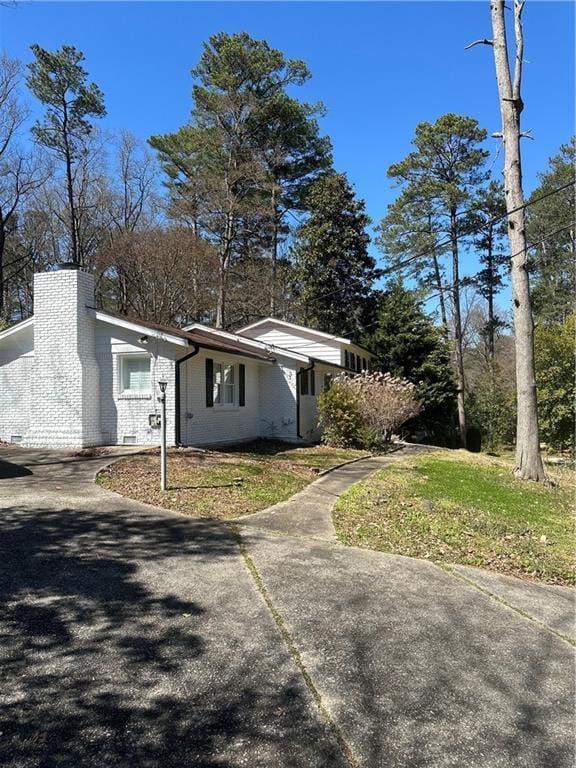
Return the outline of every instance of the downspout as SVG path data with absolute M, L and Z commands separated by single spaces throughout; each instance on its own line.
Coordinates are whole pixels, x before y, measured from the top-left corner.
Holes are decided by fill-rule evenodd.
M 199 353 L 200 349 L 199 345 L 192 342 L 189 343 L 194 347 L 192 351 L 181 358 L 176 360 L 175 373 L 175 441 L 177 446 L 181 445 L 181 400 L 180 396 L 181 390 L 181 386 L 180 382 L 181 376 L 181 365 Z
M 304 374 L 314 370 L 315 366 L 314 360 L 309 367 L 299 370 L 296 375 L 296 414 L 297 436 L 298 438 L 303 439 L 301 433 L 300 404 L 301 406 L 300 383 L 300 376 Z

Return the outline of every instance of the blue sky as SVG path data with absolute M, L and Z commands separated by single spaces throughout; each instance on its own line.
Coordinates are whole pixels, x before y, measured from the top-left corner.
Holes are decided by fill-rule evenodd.
M 219 31 L 246 31 L 280 49 L 289 57 L 304 59 L 314 74 L 310 82 L 296 91 L 303 100 L 323 101 L 328 111 L 321 128 L 333 138 L 336 169 L 346 172 L 367 204 L 369 214 L 377 223 L 396 194 L 386 176 L 387 167 L 407 154 L 416 124 L 450 111 L 473 116 L 490 132 L 501 129 L 491 48 L 482 45 L 466 52 L 463 47 L 473 39 L 490 36 L 489 2 L 454 2 L 235 2 L 231 3 L 107 2 L 26 2 L 13 9 L 0 6 L 0 43 L 6 52 L 27 62 L 32 57 L 28 46 L 35 42 L 50 50 L 69 43 L 84 51 L 89 75 L 104 91 L 108 115 L 101 123 L 106 129 L 126 128 L 145 139 L 152 134 L 173 131 L 187 120 L 191 105 L 191 68 L 197 63 L 204 39 Z M 524 127 L 532 129 L 536 141 L 524 142 L 524 174 L 527 193 L 537 184 L 536 172 L 544 170 L 548 159 L 574 132 L 574 4 L 570 2 L 528 2 L 524 12 L 525 34 Z M 494 153 L 499 142 L 489 138 L 486 146 Z M 498 175 L 501 169 L 501 155 L 493 166 Z

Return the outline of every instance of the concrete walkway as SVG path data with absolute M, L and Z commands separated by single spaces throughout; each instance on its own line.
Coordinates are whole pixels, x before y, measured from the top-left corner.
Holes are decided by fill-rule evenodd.
M 448 572 L 427 562 L 344 547 L 316 536 L 323 531 L 311 524 L 314 538 L 242 524 L 240 539 L 229 526 L 189 518 L 127 500 L 93 485 L 93 473 L 111 458 L 86 458 L 0 447 L 0 663 L 4 674 L 0 690 L 0 764 L 9 768 L 184 768 L 461 768 L 574 768 L 574 649 L 563 637 L 570 628 L 573 591 L 530 584 L 470 569 Z
M 405 445 L 392 453 L 355 461 L 328 472 L 286 501 L 277 504 L 265 510 L 236 518 L 236 523 L 284 533 L 329 541 L 336 543 L 337 539 L 331 516 L 332 509 L 339 496 L 351 486 L 378 470 L 398 459 L 413 455 L 427 449 L 423 447 Z

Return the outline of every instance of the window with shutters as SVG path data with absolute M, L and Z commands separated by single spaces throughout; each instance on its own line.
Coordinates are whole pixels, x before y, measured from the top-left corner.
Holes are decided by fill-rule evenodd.
M 151 374 L 150 357 L 147 355 L 135 355 L 127 354 L 119 357 L 119 374 L 120 384 L 119 389 L 121 395 L 132 395 L 147 396 L 151 395 Z
M 213 369 L 213 401 L 214 405 L 234 405 L 236 402 L 236 384 L 235 365 L 214 362 Z
M 227 408 L 244 407 L 246 403 L 246 364 L 229 364 L 214 360 L 206 357 L 205 365 L 206 379 L 206 408 Z
M 307 369 L 301 366 L 299 375 L 300 383 L 300 395 L 310 395 L 314 396 L 316 394 L 315 379 L 315 373 L 314 369 Z

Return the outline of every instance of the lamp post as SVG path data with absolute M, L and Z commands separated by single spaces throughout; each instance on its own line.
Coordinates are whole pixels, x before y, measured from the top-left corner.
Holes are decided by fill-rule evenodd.
M 166 452 L 166 391 L 168 383 L 165 381 L 159 381 L 158 385 L 161 395 L 157 398 L 161 405 L 161 449 L 160 486 L 162 491 L 166 490 L 167 459 Z

